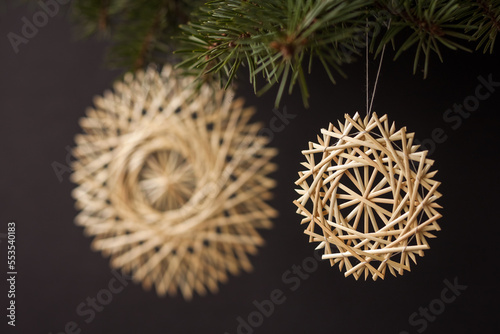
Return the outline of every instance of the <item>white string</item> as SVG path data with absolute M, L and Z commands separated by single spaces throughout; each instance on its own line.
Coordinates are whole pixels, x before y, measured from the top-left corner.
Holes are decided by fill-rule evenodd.
M 368 117 L 371 113 L 373 107 L 373 103 L 379 78 L 380 76 L 381 68 L 384 57 L 386 45 L 385 43 L 383 47 L 380 60 L 374 85 L 370 103 L 367 101 L 369 101 L 368 97 L 369 85 L 369 78 L 368 74 L 369 70 L 369 63 L 368 59 L 369 55 L 368 48 L 369 48 L 368 43 L 368 29 L 367 29 L 366 38 L 366 95 L 367 93 L 366 102 L 367 115 Z M 390 19 L 388 23 L 388 28 L 390 27 L 391 21 Z M 367 28 L 368 28 L 368 19 L 367 21 Z
M 375 82 L 371 99 L 370 106 L 368 110 L 368 115 L 370 115 L 372 108 L 377 86 L 380 74 L 382 64 L 384 56 L 385 50 L 386 45 L 384 44 L 382 51 L 378 69 Z
M 368 42 L 369 44 L 368 35 L 368 17 L 366 20 L 365 46 L 366 51 L 365 55 L 366 63 L 365 73 L 366 71 L 366 112 L 368 116 L 370 111 L 369 106 L 369 57 Z

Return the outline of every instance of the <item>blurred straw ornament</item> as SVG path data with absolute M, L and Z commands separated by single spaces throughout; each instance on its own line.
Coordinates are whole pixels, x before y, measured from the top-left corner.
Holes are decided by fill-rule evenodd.
M 436 210 L 441 207 L 435 202 L 441 195 L 437 190 L 440 183 L 432 179 L 438 171 L 429 171 L 434 161 L 426 157 L 429 152 L 418 150 L 420 145 L 414 145 L 414 133 L 407 133 L 404 127 L 397 131 L 394 123 L 390 125 L 386 114 L 379 118 L 376 113 L 362 118 L 357 112 L 352 118 L 346 114 L 344 123 L 337 128 L 330 124 L 328 129 L 321 129 L 322 137 L 318 136 L 318 143 L 309 143 L 309 149 L 302 152 L 308 162 L 301 163 L 306 169 L 300 172 L 296 184 L 302 189 L 296 189 L 300 197 L 294 202 L 298 208 L 297 212 L 304 217 L 301 223 L 306 225 L 305 233 L 309 236 L 309 242 L 319 242 L 317 249 L 323 249 L 322 258 L 330 260 L 331 267 L 338 263 L 340 271 L 345 267 L 345 276 L 353 275 L 357 279 L 364 274 L 365 280 L 370 274 L 374 281 L 379 277 L 383 279 L 387 269 L 395 276 L 410 270 L 410 259 L 416 263 L 415 255 L 424 256 L 423 250 L 429 249 L 428 238 L 434 238 L 432 232 L 441 230 L 436 221 L 442 216 Z
M 110 257 L 111 266 L 120 269 L 148 289 L 154 286 L 159 295 L 175 295 L 179 290 L 185 299 L 190 299 L 195 292 L 201 295 L 218 290 L 218 283 L 227 281 L 229 273 L 235 275 L 253 269 L 248 255 L 254 255 L 263 241 L 257 229 L 272 227 L 271 219 L 278 213 L 266 203 L 276 182 L 267 176 L 277 167 L 269 161 L 275 156 L 277 150 L 265 147 L 267 140 L 258 134 L 261 127 L 258 123 L 248 123 L 255 110 L 243 107 L 243 99 L 233 99 L 235 92 L 216 89 L 206 84 L 196 91 L 191 79 L 181 76 L 168 65 L 160 73 L 154 67 L 125 76 L 124 81 L 115 83 L 114 90 L 94 99 L 95 108 L 90 108 L 80 123 L 85 133 L 76 136 L 74 171 L 72 181 L 78 185 L 73 192 L 77 209 L 81 210 L 76 219 L 77 224 L 85 227 L 85 233 L 94 237 L 92 248 Z

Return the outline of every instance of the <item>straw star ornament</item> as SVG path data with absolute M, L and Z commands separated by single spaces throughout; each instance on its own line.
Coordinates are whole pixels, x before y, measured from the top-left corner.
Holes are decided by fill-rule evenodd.
M 410 270 L 411 261 L 416 262 L 416 255 L 423 256 L 424 250 L 429 249 L 428 238 L 434 238 L 433 232 L 441 230 L 437 222 L 441 216 L 437 210 L 440 206 L 435 202 L 441 195 L 437 190 L 440 183 L 433 179 L 437 171 L 430 170 L 434 162 L 427 157 L 428 151 L 419 151 L 419 146 L 414 144 L 414 133 L 406 133 L 406 128 L 396 129 L 395 124 L 390 124 L 386 115 L 379 117 L 376 113 L 363 118 L 357 113 L 352 118 L 346 114 L 344 123 L 337 128 L 330 124 L 328 129 L 322 129 L 317 143 L 309 143 L 309 149 L 302 151 L 307 161 L 302 164 L 306 169 L 300 172 L 296 184 L 301 187 L 297 191 L 300 197 L 294 202 L 298 208 L 297 212 L 304 217 L 301 223 L 306 226 L 305 232 L 309 237 L 310 242 L 319 242 L 317 249 L 323 249 L 322 258 L 329 260 L 332 266 L 338 263 L 340 271 L 345 267 L 345 276 L 353 275 L 357 279 L 364 274 L 365 280 L 370 274 L 373 280 L 385 277 L 387 270 L 395 276 Z
M 271 161 L 277 150 L 266 147 L 266 139 L 258 134 L 261 125 L 249 121 L 254 112 L 252 108 L 243 108 L 243 99 L 233 99 L 234 93 L 230 90 L 225 92 L 204 84 L 199 91 L 192 87 L 192 79 L 181 77 L 168 65 L 160 73 L 154 68 L 126 75 L 123 81 L 115 84 L 113 92 L 107 92 L 93 101 L 95 105 L 80 122 L 84 132 L 75 138 L 77 145 L 73 153 L 76 158 L 72 180 L 78 185 L 73 193 L 79 213 L 75 222 L 85 228 L 85 233 L 94 237 L 92 247 L 110 258 L 111 266 L 120 269 L 148 289 L 154 286 L 159 295 L 182 293 L 184 298 L 190 299 L 195 292 L 202 295 L 208 291 L 217 292 L 219 282 L 226 282 L 229 274 L 235 274 L 253 269 L 248 255 L 256 254 L 258 246 L 264 243 L 257 229 L 271 228 L 271 219 L 278 213 L 265 202 L 272 197 L 270 190 L 276 183 L 267 175 L 276 169 Z

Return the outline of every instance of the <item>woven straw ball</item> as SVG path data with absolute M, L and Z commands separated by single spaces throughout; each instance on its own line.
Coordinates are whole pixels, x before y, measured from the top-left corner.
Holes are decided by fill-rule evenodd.
M 309 143 L 309 149 L 302 151 L 306 159 L 297 181 L 299 198 L 294 202 L 298 208 L 297 213 L 304 217 L 301 223 L 306 226 L 305 232 L 309 237 L 309 241 L 319 243 L 317 249 L 323 249 L 322 258 L 330 261 L 331 266 L 338 264 L 340 270 L 345 269 L 345 276 L 353 275 L 357 279 L 364 274 L 365 280 L 369 275 L 375 280 L 379 277 L 383 279 L 387 269 L 395 276 L 410 270 L 410 260 L 416 263 L 416 255 L 423 256 L 423 251 L 429 248 L 428 239 L 434 237 L 432 232 L 441 230 L 436 221 L 442 216 L 436 210 L 441 207 L 435 202 L 441 195 L 437 190 L 440 183 L 433 179 L 437 171 L 430 171 L 434 161 L 427 157 L 428 152 L 419 150 L 419 145 L 414 144 L 414 133 L 406 133 L 406 128 L 397 129 L 394 123 L 390 124 L 387 115 L 380 117 L 375 113 L 363 119 L 357 112 L 352 118 L 346 114 L 344 123 L 339 123 L 338 129 L 331 124 L 328 129 L 322 129 L 317 143 Z
M 271 161 L 277 150 L 266 147 L 266 139 L 258 135 L 261 125 L 249 122 L 255 110 L 243 107 L 243 99 L 233 99 L 235 93 L 230 90 L 225 92 L 205 84 L 197 91 L 191 79 L 182 77 L 168 65 L 160 72 L 153 67 L 125 76 L 124 80 L 116 83 L 113 91 L 95 98 L 94 105 L 80 121 L 84 133 L 76 136 L 74 172 L 71 179 L 78 185 L 73 192 L 77 209 L 81 210 L 75 222 L 84 227 L 86 234 L 94 237 L 92 247 L 110 258 L 111 267 L 120 269 L 148 289 L 154 286 L 159 295 L 182 293 L 184 298 L 190 299 L 195 292 L 203 296 L 207 291 L 217 292 L 219 282 L 226 282 L 229 275 L 252 270 L 249 256 L 257 253 L 257 247 L 264 243 L 257 229 L 272 227 L 271 220 L 277 212 L 265 202 L 272 197 L 270 190 L 276 183 L 267 175 L 277 168 Z

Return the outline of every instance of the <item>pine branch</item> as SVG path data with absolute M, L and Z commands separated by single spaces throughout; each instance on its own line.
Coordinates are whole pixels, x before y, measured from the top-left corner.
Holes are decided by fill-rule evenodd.
M 109 23 L 109 18 L 108 14 L 110 2 L 109 0 L 102 0 L 101 3 L 99 14 L 98 27 L 100 31 L 106 30 L 107 27 Z
M 139 54 L 135 60 L 134 68 L 137 69 L 142 68 L 145 64 L 149 54 L 151 51 L 152 43 L 155 37 L 158 33 L 158 31 L 160 24 L 160 20 L 163 13 L 160 11 L 155 14 L 153 22 L 144 39 L 140 48 Z
M 424 56 L 424 77 L 428 76 L 428 69 L 431 54 L 434 53 L 443 61 L 442 55 L 440 49 L 440 45 L 454 50 L 458 49 L 471 52 L 466 46 L 459 42 L 461 40 L 467 42 L 473 41 L 473 36 L 467 35 L 464 30 L 474 28 L 470 25 L 460 23 L 467 14 L 469 10 L 469 6 L 465 4 L 461 4 L 455 0 L 450 1 L 440 0 L 433 1 L 418 1 L 414 7 L 409 1 L 400 2 L 399 7 L 389 6 L 387 1 L 376 1 L 376 6 L 390 12 L 390 26 L 382 38 L 375 54 L 380 53 L 383 46 L 390 42 L 394 46 L 397 51 L 394 58 L 395 60 L 401 56 L 401 54 L 416 45 L 413 72 L 416 73 L 421 57 Z M 410 30 L 410 35 L 405 36 L 404 41 L 399 45 L 397 37 L 401 34 L 407 33 Z
M 178 25 L 188 21 L 188 14 L 201 0 L 96 0 L 80 0 L 73 2 L 73 17 L 79 28 L 81 35 L 86 36 L 98 35 L 102 38 L 111 40 L 112 46 L 107 58 L 109 64 L 113 67 L 129 69 L 135 69 L 143 67 L 150 62 L 164 62 L 172 58 L 171 54 L 175 45 L 170 37 L 178 33 Z
M 392 44 L 396 51 L 394 59 L 398 59 L 404 52 L 411 50 L 415 53 L 413 73 L 423 64 L 424 78 L 428 75 L 429 64 L 434 53 L 443 62 L 441 49 L 445 47 L 454 50 L 470 51 L 469 43 L 482 38 L 477 47 L 483 45 L 491 51 L 498 32 L 499 0 L 466 1 L 424 0 L 377 0 L 351 1 L 329 0 L 318 1 L 306 0 L 289 1 L 285 0 L 271 0 L 264 2 L 256 2 L 229 0 L 210 1 L 196 13 L 189 24 L 182 26 L 185 47 L 178 51 L 186 59 L 179 65 L 202 77 L 215 76 L 226 88 L 235 77 L 240 66 L 247 67 L 251 81 L 257 94 L 261 94 L 275 85 L 279 85 L 276 101 L 277 106 L 285 90 L 291 93 L 295 84 L 299 85 L 306 106 L 308 95 L 305 73 L 311 71 L 312 59 L 318 58 L 332 81 L 334 71 L 342 75 L 341 64 L 353 61 L 363 48 L 366 34 L 371 37 L 370 49 L 376 57 L 386 44 Z M 264 82 L 258 84 L 258 80 L 262 75 Z
M 181 27 L 185 33 L 183 40 L 191 48 L 177 51 L 188 54 L 187 58 L 181 65 L 193 70 L 200 70 L 199 75 L 214 74 L 218 76 L 222 84 L 227 87 L 236 74 L 241 64 L 248 68 L 251 82 L 259 95 L 279 83 L 276 105 L 278 105 L 285 89 L 291 94 L 294 84 L 299 84 L 305 105 L 308 97 L 304 65 L 310 70 L 313 56 L 320 59 L 333 82 L 333 70 L 342 73 L 339 66 L 348 60 L 341 50 L 350 50 L 358 52 L 355 46 L 364 37 L 366 12 L 365 7 L 366 1 L 297 1 L 275 0 L 259 3 L 231 0 L 229 1 L 211 1 L 195 18 L 196 22 Z M 257 89 L 259 76 L 264 76 L 264 86 Z
M 479 8 L 479 10 L 472 20 L 479 26 L 474 37 L 481 42 L 479 42 L 476 49 L 479 50 L 482 46 L 484 53 L 488 52 L 493 53 L 494 43 L 498 34 L 500 31 L 500 0 L 477 0 L 475 5 Z
M 370 40 L 369 49 L 375 58 L 388 43 L 395 49 L 394 61 L 406 52 L 412 52 L 414 56 L 413 73 L 421 68 L 426 78 L 433 56 L 443 61 L 442 48 L 469 51 L 474 49 L 492 53 L 500 27 L 500 0 L 350 0 L 273 0 L 259 1 L 237 0 L 216 0 L 206 3 L 202 0 L 73 0 L 73 16 L 84 36 L 97 35 L 112 41 L 108 59 L 111 66 L 134 70 L 154 61 L 159 64 L 177 62 L 180 55 L 183 60 L 179 66 L 184 68 L 186 74 L 194 74 L 206 81 L 218 80 L 222 87 L 227 87 L 237 75 L 241 67 L 246 68 L 256 94 L 262 94 L 277 85 L 276 107 L 286 90 L 290 94 L 298 84 L 305 106 L 308 99 L 307 74 L 311 72 L 313 61 L 317 58 L 334 84 L 336 75 L 345 76 L 341 67 L 363 56 L 367 34 Z M 33 0 L 16 0 L 21 2 L 33 4 Z M 178 56 L 171 56 L 175 49 Z
M 117 15 L 116 11 L 120 9 L 116 8 L 110 8 L 111 4 L 111 0 L 86 0 L 84 1 L 74 1 L 72 9 L 74 21 L 80 26 L 79 33 L 81 37 L 88 37 L 94 34 L 99 34 L 102 36 L 109 36 L 109 27 L 110 15 Z

